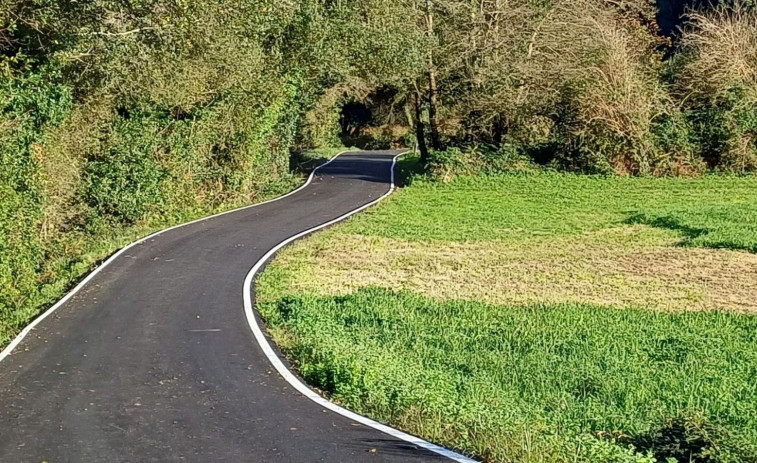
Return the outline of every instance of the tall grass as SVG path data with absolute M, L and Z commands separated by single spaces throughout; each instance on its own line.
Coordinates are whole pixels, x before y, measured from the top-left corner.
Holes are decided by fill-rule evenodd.
M 558 155 L 569 167 L 604 172 L 648 174 L 665 168 L 660 163 L 672 153 L 661 152 L 654 139 L 654 125 L 659 118 L 669 116 L 673 110 L 671 102 L 658 78 L 661 54 L 654 52 L 655 37 L 629 24 L 621 10 L 597 2 L 572 0 L 557 3 L 534 38 L 534 59 L 539 63 L 537 72 L 545 74 L 535 82 L 546 83 L 558 92 L 556 134 Z

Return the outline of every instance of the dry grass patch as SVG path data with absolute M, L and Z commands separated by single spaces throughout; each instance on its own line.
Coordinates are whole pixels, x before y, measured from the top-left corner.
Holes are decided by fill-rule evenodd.
M 757 255 L 740 251 L 679 247 L 680 238 L 672 232 L 637 225 L 613 228 L 560 238 L 548 237 L 513 241 L 451 242 L 439 247 L 416 241 L 342 233 L 335 230 L 299 243 L 282 252 L 277 261 L 277 268 L 286 274 L 287 293 L 311 293 L 327 295 L 347 295 L 367 285 L 412 290 L 440 300 L 467 299 L 497 304 L 517 305 L 535 303 L 579 303 L 678 311 L 685 310 L 723 309 L 757 313 Z

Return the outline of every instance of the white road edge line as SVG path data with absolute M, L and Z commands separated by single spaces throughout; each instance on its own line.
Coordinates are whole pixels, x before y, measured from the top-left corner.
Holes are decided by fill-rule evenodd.
M 375 429 L 396 438 L 441 455 L 451 460 L 461 463 L 476 463 L 476 461 L 463 455 L 378 422 L 343 408 L 327 400 L 308 387 L 287 368 L 272 348 L 256 319 L 251 297 L 252 285 L 255 276 L 271 257 L 283 247 L 300 238 L 339 222 L 379 202 L 390 195 L 395 189 L 395 166 L 398 158 L 407 153 L 402 153 L 394 156 L 391 167 L 391 183 L 389 191 L 377 199 L 330 221 L 297 234 L 283 241 L 270 250 L 254 264 L 244 280 L 243 295 L 245 315 L 256 340 L 270 362 L 281 376 L 300 393 L 320 406 L 354 421 Z
M 309 185 L 312 181 L 317 170 L 329 164 L 341 155 L 350 152 L 350 150 L 346 150 L 338 153 L 328 161 L 315 168 L 308 177 L 305 183 L 296 189 L 281 196 L 265 201 L 234 209 L 173 226 L 156 232 L 134 242 L 117 251 L 90 273 L 62 298 L 23 329 L 0 354 L 0 363 L 14 350 L 34 328 L 69 300 L 77 293 L 93 278 L 101 271 L 128 250 L 137 245 L 141 244 L 162 234 L 172 230 L 208 220 L 232 213 L 274 202 L 283 199 L 300 191 Z

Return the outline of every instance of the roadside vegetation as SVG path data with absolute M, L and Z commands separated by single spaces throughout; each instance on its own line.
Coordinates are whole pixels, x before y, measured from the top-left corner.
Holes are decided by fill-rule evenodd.
M 345 223 L 284 249 L 260 278 L 257 289 L 258 305 L 274 338 L 309 383 L 350 408 L 490 461 L 747 462 L 757 459 L 756 319 L 757 243 L 757 181 L 754 177 L 654 178 L 605 177 L 534 171 L 458 178 L 446 183 L 420 175 L 384 203 Z M 413 172 L 413 159 L 403 162 L 403 171 Z
M 225 0 L 220 2 L 126 1 L 63 2 L 43 0 L 0 0 L 0 346 L 4 344 L 39 312 L 119 245 L 154 229 L 281 194 L 298 184 L 299 151 L 315 147 L 338 146 L 340 142 L 328 123 L 310 113 L 326 87 L 358 77 L 351 64 L 369 45 L 371 56 L 381 62 L 399 64 L 402 42 L 386 40 L 361 44 L 359 32 L 381 38 L 377 31 L 355 29 L 353 46 L 346 51 L 342 17 L 355 16 L 361 7 L 325 8 L 318 2 L 296 2 Z M 382 27 L 388 34 L 393 29 L 385 22 Z
M 701 175 L 714 170 L 749 174 L 757 165 L 757 54 L 757 16 L 749 0 L 737 0 L 687 11 L 694 4 L 676 0 L 612 2 L 588 0 L 516 1 L 422 0 L 374 0 L 355 2 L 224 0 L 217 2 L 0 0 L 0 325 L 0 344 L 85 271 L 93 259 L 81 259 L 95 246 L 104 249 L 111 236 L 164 225 L 234 205 L 252 202 L 291 186 L 292 151 L 357 142 L 366 147 L 417 146 L 425 163 L 444 165 L 449 177 L 459 174 L 457 165 L 502 172 L 514 163 L 544 164 L 563 170 L 622 175 Z M 40 288 L 53 286 L 55 291 L 40 297 Z
M 757 168 L 757 14 L 753 0 L 725 0 L 714 5 L 693 0 L 400 0 L 324 1 L 222 0 L 211 2 L 120 0 L 0 0 L 0 347 L 114 249 L 155 229 L 280 194 L 294 187 L 330 146 L 414 147 L 421 163 L 403 163 L 413 182 L 386 205 L 286 252 L 261 281 L 262 309 L 276 335 L 310 381 L 352 407 L 494 461 L 602 461 L 673 457 L 683 461 L 754 461 L 754 382 L 751 314 L 755 309 L 755 172 Z M 333 324 L 346 326 L 366 360 L 389 351 L 408 354 L 385 360 L 387 389 L 353 375 L 366 373 L 337 343 Z M 457 427 L 444 418 L 453 390 L 479 398 L 449 415 L 460 419 Z M 366 299 L 374 321 L 339 319 Z M 466 367 L 444 364 L 476 353 L 481 360 L 498 352 L 502 358 Z M 570 366 L 587 371 L 587 392 L 575 393 Z M 408 407 L 422 378 L 429 394 L 423 409 Z M 534 353 L 507 347 L 521 331 Z M 644 353 L 667 348 L 680 352 L 659 361 Z M 303 323 L 324 306 L 332 318 Z M 435 337 L 446 319 L 451 343 Z M 532 380 L 509 377 L 507 370 L 530 372 Z M 526 329 L 529 310 L 542 325 Z M 580 342 L 574 351 L 549 342 Z M 504 332 L 491 335 L 487 320 Z

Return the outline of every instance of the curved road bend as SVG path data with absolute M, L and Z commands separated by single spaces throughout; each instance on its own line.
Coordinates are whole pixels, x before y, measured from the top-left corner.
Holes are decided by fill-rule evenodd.
M 393 152 L 347 153 L 318 171 L 310 185 L 285 199 L 173 229 L 127 251 L 99 273 L 82 290 L 44 321 L 0 365 L 0 460 L 4 463 L 27 462 L 316 462 L 419 462 L 448 460 L 326 410 L 293 390 L 274 370 L 253 337 L 244 314 L 242 288 L 246 273 L 269 249 L 290 236 L 336 218 L 388 192 Z

